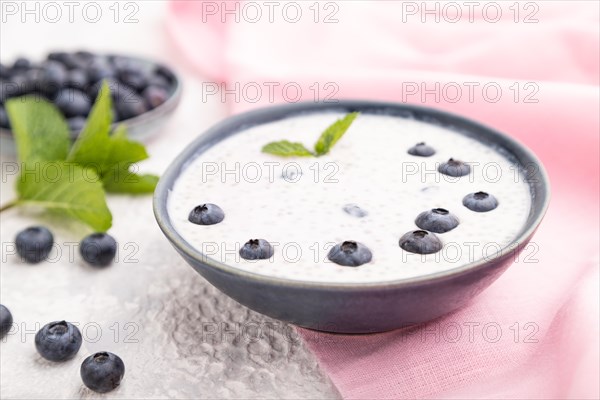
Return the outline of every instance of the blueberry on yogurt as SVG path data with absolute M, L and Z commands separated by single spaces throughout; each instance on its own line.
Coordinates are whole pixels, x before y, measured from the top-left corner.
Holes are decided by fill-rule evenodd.
M 463 198 L 463 205 L 469 209 L 476 212 L 485 212 L 490 211 L 494 209 L 498 206 L 498 202 L 496 198 L 492 195 L 485 192 L 479 191 L 480 192 L 471 193 Z
M 345 241 L 342 243 L 337 244 L 328 252 L 328 259 L 337 264 L 342 266 L 357 267 L 371 261 L 372 259 L 372 253 L 364 244 L 354 241 Z
M 270 243 L 263 239 L 252 239 L 247 242 L 244 245 L 239 251 L 241 257 L 247 260 L 251 260 L 268 259 L 273 256 L 274 250 Z
M 408 154 L 415 156 L 424 157 L 429 157 L 435 154 L 435 150 L 430 146 L 423 142 L 419 143 L 418 143 L 412 147 L 408 150 Z
M 456 228 L 459 224 L 459 219 L 444 208 L 435 208 L 424 212 L 423 212 L 416 217 L 415 224 L 421 229 L 436 233 L 444 233 Z
M 39 354 L 44 358 L 50 361 L 65 361 L 74 357 L 80 348 L 82 343 L 82 337 L 78 328 L 69 322 L 63 321 L 55 321 L 44 326 L 35 336 L 35 346 Z
M 442 163 L 438 168 L 438 171 L 443 174 L 453 177 L 460 177 L 470 174 L 471 168 L 469 165 L 462 161 L 451 158 L 446 162 Z
M 441 250 L 443 246 L 439 238 L 433 233 L 428 232 L 424 230 L 417 230 L 406 233 L 399 240 L 400 247 L 406 251 L 419 254 L 430 254 L 435 253 Z
M 358 218 L 362 218 L 368 215 L 367 211 L 366 211 L 357 205 L 355 204 L 347 204 L 343 207 L 343 211 L 352 216 Z
M 219 223 L 224 219 L 225 215 L 222 209 L 218 206 L 210 203 L 206 203 L 195 207 L 189 214 L 188 218 L 189 222 L 199 225 L 213 225 Z

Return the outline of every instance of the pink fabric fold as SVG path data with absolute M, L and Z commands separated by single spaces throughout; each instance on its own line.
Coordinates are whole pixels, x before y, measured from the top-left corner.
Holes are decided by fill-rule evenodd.
M 464 309 L 422 326 L 373 335 L 336 335 L 299 330 L 344 398 L 496 398 L 599 398 L 599 264 L 599 78 L 599 11 L 597 2 L 520 2 L 518 17 L 510 2 L 496 2 L 503 14 L 495 23 L 491 5 L 487 14 L 477 13 L 489 3 L 478 3 L 471 22 L 465 3 L 457 2 L 463 14 L 457 22 L 448 22 L 458 15 L 444 2 L 429 2 L 429 11 L 438 8 L 439 23 L 433 14 L 423 14 L 422 2 L 336 2 L 337 7 L 321 4 L 317 23 L 310 2 L 299 2 L 303 17 L 293 24 L 275 11 L 272 22 L 265 17 L 267 10 L 262 2 L 263 19 L 252 23 L 242 9 L 246 2 L 172 1 L 166 21 L 174 43 L 200 75 L 225 84 L 230 93 L 222 97 L 234 112 L 286 101 L 358 98 L 425 104 L 471 117 L 512 135 L 533 150 L 547 167 L 552 183 L 552 203 L 546 217 L 528 249 L 500 279 Z M 335 23 L 322 22 L 334 10 Z M 259 97 L 249 89 L 263 88 Z M 223 13 L 223 6 L 234 14 Z

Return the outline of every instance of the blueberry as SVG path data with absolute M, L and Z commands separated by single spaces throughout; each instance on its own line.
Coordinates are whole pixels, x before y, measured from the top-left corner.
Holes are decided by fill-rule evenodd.
M 406 251 L 419 254 L 430 254 L 435 253 L 442 249 L 443 245 L 436 235 L 423 230 L 417 230 L 406 233 L 399 240 L 400 247 Z
M 9 67 L 1 63 L 0 64 L 0 79 L 10 79 L 12 73 Z
M 155 108 L 164 103 L 169 97 L 168 91 L 163 88 L 156 86 L 148 86 L 142 93 L 143 98 L 144 98 L 151 109 Z
M 344 241 L 343 243 L 337 244 L 329 251 L 328 256 L 329 260 L 337 264 L 344 266 L 356 267 L 372 261 L 372 253 L 364 244 L 354 241 Z
M 117 80 L 110 78 L 101 81 L 89 86 L 87 93 L 89 97 L 93 100 L 95 100 L 103 83 L 106 82 L 114 99 L 114 95 L 117 91 L 120 85 L 124 85 Z
M 89 114 L 92 104 L 87 95 L 78 89 L 68 88 L 60 90 L 55 100 L 55 104 L 62 112 L 68 118 L 79 116 L 86 116 Z
M 151 86 L 155 86 L 160 87 L 164 89 L 169 90 L 171 86 L 171 83 L 162 75 L 158 74 L 154 74 L 149 77 L 148 81 L 148 85 Z
M 207 203 L 197 206 L 189 213 L 188 220 L 193 223 L 199 225 L 211 225 L 219 223 L 224 219 L 225 215 L 222 209 L 218 206 L 214 204 L 210 203 Z
M 148 83 L 148 78 L 144 72 L 136 68 L 125 68 L 119 71 L 118 76 L 119 80 L 125 84 L 135 89 L 136 91 L 141 92 L 147 87 Z
M 83 50 L 79 50 L 74 53 L 75 56 L 83 60 L 88 60 L 90 61 L 94 59 L 95 57 L 95 55 L 91 52 Z
M 0 105 L 0 128 L 10 129 L 10 124 L 7 113 L 4 107 Z
M 347 204 L 343 207 L 343 211 L 350 215 L 354 217 L 361 218 L 362 218 L 368 215 L 366 211 L 355 204 Z
M 28 59 L 23 57 L 18 57 L 12 66 L 13 70 L 24 70 L 28 69 L 31 65 L 31 63 Z
M 439 192 L 440 188 L 440 187 L 435 185 L 432 185 L 424 187 L 421 190 L 421 192 L 428 193 L 435 193 Z
M 469 194 L 463 198 L 463 205 L 469 209 L 476 212 L 485 212 L 490 211 L 494 209 L 498 206 L 498 202 L 496 198 L 492 195 L 485 192 L 481 191 Z
M 74 357 L 80 348 L 82 343 L 82 337 L 78 328 L 69 322 L 63 321 L 55 321 L 44 326 L 35 336 L 35 345 L 38 352 L 42 357 L 50 361 L 65 361 Z
M 44 70 L 41 68 L 31 68 L 25 72 L 24 76 L 27 83 L 27 92 L 42 92 L 43 88 Z
M 8 333 L 12 326 L 13 320 L 12 314 L 11 313 L 8 308 L 1 304 L 0 305 L 0 338 L 2 338 Z
M 97 267 L 104 267 L 109 265 L 113 260 L 116 254 L 117 248 L 117 243 L 113 237 L 105 233 L 93 233 L 82 240 L 80 244 L 80 253 L 84 260 L 91 265 Z
M 0 102 L 4 102 L 6 100 L 11 98 L 20 96 L 27 93 L 29 87 L 27 79 L 24 75 L 19 74 L 11 77 L 10 80 L 1 82 L 0 95 Z
M 414 223 L 421 229 L 436 233 L 444 233 L 456 228 L 459 224 L 458 218 L 445 209 L 441 208 L 436 208 L 420 213 Z
M 84 126 L 85 126 L 86 120 L 84 117 L 78 116 L 77 117 L 69 118 L 67 121 L 69 128 L 71 132 L 76 132 L 78 133 L 83 130 Z
M 416 156 L 425 157 L 429 157 L 435 154 L 435 150 L 430 146 L 426 144 L 423 142 L 421 142 L 412 147 L 408 150 L 408 154 Z
M 115 389 L 119 386 L 124 376 L 125 371 L 125 367 L 121 358 L 114 354 L 109 352 L 98 352 L 86 358 L 83 362 L 80 369 L 80 374 L 84 384 L 90 389 L 99 393 L 105 393 Z
M 459 177 L 464 176 L 469 174 L 471 170 L 470 166 L 462 161 L 451 158 L 446 162 L 439 165 L 438 171 L 443 174 L 454 177 Z
M 261 239 L 252 239 L 247 242 L 244 245 L 240 250 L 239 253 L 241 257 L 247 260 L 267 259 L 273 256 L 274 252 L 273 248 L 267 240 Z
M 115 77 L 115 72 L 113 68 L 106 62 L 100 59 L 92 61 L 87 70 L 88 79 L 91 83 L 95 83 L 101 80 Z
M 303 174 L 301 169 L 297 167 L 287 166 L 283 168 L 281 176 L 282 179 L 289 183 L 294 183 L 298 182 L 301 178 Z
M 49 96 L 55 96 L 58 91 L 63 87 L 67 79 L 67 71 L 61 63 L 51 60 L 44 63 L 40 79 L 41 85 L 41 90 Z
M 71 69 L 78 68 L 80 65 L 78 58 L 74 55 L 66 52 L 51 52 L 47 57 L 48 60 L 55 61 L 60 63 L 64 65 L 67 69 Z
M 169 84 L 172 84 L 175 80 L 175 78 L 173 72 L 165 66 L 160 65 L 156 67 L 154 71 L 155 75 L 161 76 L 166 79 Z
M 52 52 L 47 55 L 47 59 L 50 60 L 59 62 L 63 63 L 63 61 L 67 58 L 69 54 L 65 52 Z
M 108 55 L 108 60 L 114 67 L 116 71 L 121 72 L 128 70 L 139 70 L 139 63 L 136 63 L 134 59 L 127 57 L 116 55 Z
M 81 69 L 74 69 L 69 71 L 65 84 L 69 87 L 78 89 L 83 91 L 87 86 L 88 82 L 88 78 L 86 72 Z
M 15 240 L 16 250 L 21 258 L 28 263 L 38 263 L 46 258 L 49 254 L 52 248 L 54 241 L 53 235 L 47 228 L 39 226 L 33 226 L 35 227 L 30 227 L 18 233 Z
M 133 118 L 149 110 L 143 98 L 138 95 L 133 88 L 123 84 L 116 86 L 116 90 L 112 92 L 119 120 L 124 120 Z

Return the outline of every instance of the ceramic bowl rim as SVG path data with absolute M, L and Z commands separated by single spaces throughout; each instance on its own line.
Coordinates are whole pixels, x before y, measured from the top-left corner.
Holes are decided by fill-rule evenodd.
M 390 289 L 433 283 L 472 273 L 493 265 L 496 260 L 506 257 L 506 251 L 527 243 L 541 222 L 549 205 L 550 197 L 550 185 L 548 176 L 543 165 L 534 153 L 521 143 L 507 135 L 473 120 L 451 113 L 428 107 L 400 103 L 363 100 L 340 100 L 335 103 L 325 103 L 303 102 L 265 107 L 228 117 L 211 127 L 191 142 L 171 163 L 160 179 L 153 196 L 153 210 L 159 226 L 167 238 L 177 249 L 195 262 L 231 275 L 266 284 L 299 288 L 322 288 L 339 290 Z M 538 166 L 536 176 L 541 183 L 540 190 L 536 195 L 542 197 L 541 205 L 529 211 L 533 218 L 519 235 L 494 256 L 474 261 L 457 267 L 434 273 L 413 277 L 386 281 L 366 282 L 324 282 L 274 277 L 242 270 L 213 259 L 194 248 L 179 234 L 171 223 L 167 208 L 167 200 L 174 183 L 190 161 L 208 148 L 220 142 L 222 136 L 228 137 L 227 133 L 234 135 L 255 124 L 242 123 L 255 120 L 264 115 L 275 115 L 270 120 L 274 121 L 296 114 L 342 109 L 362 109 L 360 108 L 389 109 L 423 113 L 427 115 L 440 116 L 463 123 L 477 130 L 484 130 L 504 147 L 511 147 L 522 152 L 525 158 Z M 218 135 L 220 139 L 206 145 L 212 135 Z M 232 134 L 231 127 L 239 127 Z

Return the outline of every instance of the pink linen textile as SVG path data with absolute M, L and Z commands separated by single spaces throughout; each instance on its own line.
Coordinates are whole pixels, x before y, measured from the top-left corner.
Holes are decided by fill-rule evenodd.
M 287 3 L 279 3 L 269 20 L 265 3 L 255 3 L 262 12 L 260 21 L 243 2 L 172 1 L 167 18 L 168 30 L 175 44 L 200 75 L 224 84 L 231 91 L 223 98 L 234 112 L 284 101 L 336 98 L 359 98 L 425 104 L 474 118 L 510 134 L 531 148 L 548 168 L 552 186 L 552 204 L 531 245 L 500 279 L 464 309 L 419 327 L 371 335 L 336 335 L 299 330 L 344 398 L 453 398 L 599 398 L 599 209 L 599 2 L 479 2 L 471 14 L 465 1 L 453 9 L 445 2 L 356 1 L 336 2 L 334 6 L 318 3 L 319 13 L 316 23 L 313 2 L 297 2 L 303 15 L 298 22 L 290 23 L 290 14 L 277 13 Z M 337 22 L 325 23 L 324 18 L 332 13 Z M 213 95 L 213 86 L 208 85 L 205 95 Z

